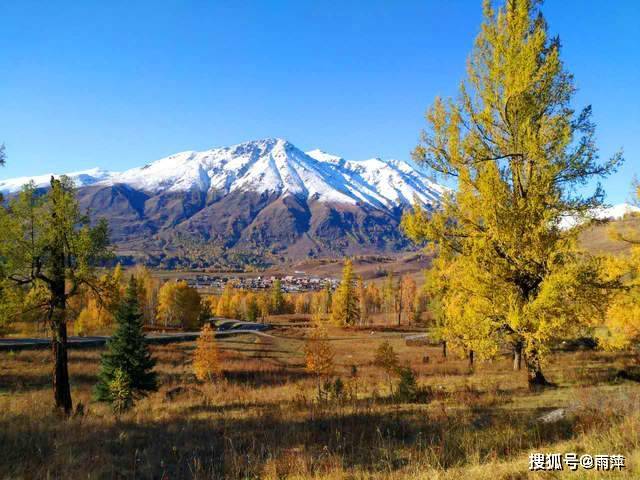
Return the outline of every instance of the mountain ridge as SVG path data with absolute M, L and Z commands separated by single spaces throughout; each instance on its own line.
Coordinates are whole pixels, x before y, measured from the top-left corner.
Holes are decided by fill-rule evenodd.
M 403 161 L 374 158 L 363 160 L 346 160 L 342 157 L 326 153 L 318 149 L 304 152 L 285 140 L 278 138 L 268 138 L 225 147 L 214 148 L 200 152 L 194 151 L 180 152 L 139 167 L 120 172 L 112 172 L 97 168 L 68 174 L 80 186 L 125 184 L 142 191 L 155 193 L 167 191 L 185 191 L 195 189 L 206 192 L 212 190 L 230 193 L 236 190 L 244 190 L 282 194 L 288 193 L 308 198 L 315 195 L 322 201 L 353 204 L 361 202 L 381 208 L 391 208 L 400 203 L 409 204 L 416 200 L 425 205 L 437 203 L 445 188 L 428 179 L 426 174 L 417 166 Z M 46 186 L 51 174 L 0 181 L 0 192 L 13 193 L 32 178 L 38 186 Z
M 378 159 L 351 160 L 316 149 L 304 152 L 285 140 L 276 137 L 198 152 L 184 151 L 120 173 L 94 168 L 69 175 L 77 183 L 80 206 L 92 212 L 92 218 L 104 217 L 109 221 L 112 240 L 122 257 L 166 267 L 200 267 L 271 263 L 304 258 L 364 254 L 392 253 L 415 248 L 400 230 L 401 215 L 416 202 L 429 209 L 436 208 L 446 188 L 432 181 L 420 167 L 406 161 Z M 50 175 L 0 180 L 0 193 L 13 194 L 31 177 L 38 187 L 47 188 Z

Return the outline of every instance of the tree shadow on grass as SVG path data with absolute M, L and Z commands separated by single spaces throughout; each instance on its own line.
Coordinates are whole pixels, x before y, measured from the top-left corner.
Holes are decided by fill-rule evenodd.
M 293 383 L 300 380 L 312 378 L 307 372 L 299 370 L 292 370 L 284 368 L 276 369 L 252 370 L 233 370 L 225 371 L 224 376 L 226 380 L 233 384 L 238 384 L 247 385 L 255 388 L 267 386 L 280 386 L 289 383 Z
M 274 354 L 278 353 L 285 354 L 290 354 L 291 352 L 287 350 L 276 349 L 268 348 L 244 348 L 240 349 L 220 347 L 219 350 L 222 352 L 229 352 L 243 354 L 247 354 L 252 353 L 250 354 L 263 353 Z
M 50 416 L 39 421 L 21 416 L 0 419 L 0 455 L 3 459 L 0 476 L 9 478 L 50 476 L 64 478 L 85 478 L 88 471 L 98 478 L 262 478 L 266 462 L 300 456 L 301 462 L 286 461 L 280 468 L 298 469 L 302 462 L 307 472 L 292 470 L 278 472 L 283 475 L 296 473 L 321 475 L 334 466 L 337 458 L 344 469 L 357 469 L 371 472 L 396 471 L 419 457 L 446 468 L 465 465 L 469 458 L 508 457 L 528 449 L 570 438 L 573 434 L 571 423 L 539 425 L 532 422 L 538 411 L 491 415 L 479 423 L 475 415 L 463 420 L 454 418 L 436 419 L 404 412 L 392 413 L 353 412 L 340 414 L 332 410 L 315 410 L 303 419 L 292 419 L 285 408 L 266 408 L 253 417 L 214 419 L 188 417 L 186 413 L 204 413 L 196 409 L 171 418 L 137 423 L 126 417 L 117 422 L 104 421 L 91 416 L 63 421 Z M 470 431 L 475 441 L 469 442 Z
M 77 363 L 86 364 L 98 364 L 101 359 L 101 355 L 105 350 L 100 351 L 92 355 L 78 350 L 71 350 L 69 356 L 69 361 L 73 364 Z
M 0 373 L 0 392 L 4 391 L 9 392 L 17 391 L 24 392 L 31 392 L 50 388 L 52 384 L 52 377 L 51 373 L 45 373 L 33 374 L 25 373 L 21 374 L 7 373 Z M 92 374 L 74 373 L 70 374 L 70 381 L 72 388 L 79 386 L 90 386 L 96 383 L 96 376 Z

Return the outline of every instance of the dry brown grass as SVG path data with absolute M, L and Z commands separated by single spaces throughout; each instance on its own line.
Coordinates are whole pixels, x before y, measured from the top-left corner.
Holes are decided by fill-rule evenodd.
M 551 452 L 626 453 L 631 464 L 626 478 L 638 478 L 640 409 L 640 390 L 635 383 L 615 383 L 615 371 L 631 360 L 627 356 L 592 352 L 557 354 L 546 367 L 549 377 L 559 383 L 559 388 L 531 394 L 525 387 L 524 373 L 512 373 L 508 358 L 478 365 L 474 373 L 469 373 L 465 361 L 452 359 L 442 362 L 438 348 L 406 347 L 400 333 L 329 330 L 336 353 L 337 369 L 352 394 L 343 400 L 327 404 L 317 404 L 315 380 L 304 372 L 303 329 L 289 329 L 270 337 L 251 335 L 227 339 L 219 343 L 226 379 L 215 384 L 200 384 L 194 380 L 191 367 L 193 342 L 154 347 L 161 390 L 138 402 L 134 409 L 117 420 L 104 405 L 91 403 L 90 393 L 98 369 L 99 350 L 72 350 L 70 359 L 74 401 L 84 405 L 84 414 L 64 421 L 52 414 L 49 380 L 49 357 L 47 351 L 25 351 L 13 354 L 0 352 L 0 478 L 354 478 L 462 478 L 528 479 L 528 452 L 536 450 Z M 377 346 L 387 339 L 399 353 L 401 362 L 408 362 L 417 370 L 419 383 L 431 391 L 429 403 L 399 404 L 390 401 L 384 374 L 370 364 Z M 535 421 L 543 413 L 559 407 L 571 407 L 570 416 L 550 425 Z M 424 355 L 430 355 L 430 363 L 421 363 Z M 354 365 L 358 374 L 351 378 Z
M 382 272 L 392 272 L 397 275 L 406 275 L 413 276 L 421 281 L 424 276 L 424 270 L 430 266 L 431 261 L 429 257 L 418 252 L 406 254 L 398 254 L 386 256 L 357 256 L 353 258 L 353 267 L 355 276 L 361 276 L 366 280 L 371 280 L 379 277 Z M 343 257 L 333 259 L 318 259 L 304 260 L 295 264 L 291 269 L 305 272 L 310 275 L 315 275 L 323 277 L 340 277 L 344 262 Z M 277 274 L 281 273 L 281 269 L 275 268 L 271 271 Z
M 624 218 L 601 223 L 595 223 L 588 228 L 581 234 L 580 239 L 583 246 L 593 253 L 604 254 L 625 255 L 629 253 L 631 246 L 629 243 L 613 238 L 611 231 L 616 230 L 620 232 L 636 232 L 640 230 L 640 217 L 635 215 L 627 215 Z

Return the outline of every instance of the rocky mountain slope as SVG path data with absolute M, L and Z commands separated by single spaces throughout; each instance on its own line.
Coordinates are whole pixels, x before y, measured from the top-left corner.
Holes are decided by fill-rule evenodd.
M 201 265 L 260 262 L 267 258 L 272 261 L 334 255 L 391 252 L 409 248 L 409 243 L 400 231 L 399 224 L 403 211 L 416 201 L 429 208 L 436 206 L 445 188 L 429 180 L 420 168 L 409 162 L 374 158 L 360 161 L 348 160 L 316 150 L 304 152 L 283 139 L 267 139 L 201 152 L 182 152 L 122 173 L 96 169 L 68 174 L 78 185 L 81 205 L 91 210 L 93 217 L 105 217 L 110 221 L 112 238 L 120 253 L 170 266 L 185 262 L 189 265 Z M 29 180 L 46 189 L 49 175 L 0 181 L 0 191 L 9 194 L 16 192 Z

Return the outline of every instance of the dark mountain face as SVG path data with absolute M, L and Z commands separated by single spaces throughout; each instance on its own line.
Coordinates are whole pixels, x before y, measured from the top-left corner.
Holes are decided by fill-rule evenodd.
M 220 192 L 210 191 L 206 193 L 199 191 L 149 193 L 121 184 L 83 187 L 79 189 L 79 200 L 82 208 L 90 210 L 92 218 L 106 218 L 110 224 L 112 242 L 119 253 L 151 264 L 196 266 L 207 266 L 230 263 L 229 258 L 251 258 L 253 263 L 258 258 L 269 263 L 286 259 L 295 260 L 303 258 L 370 253 L 390 253 L 412 247 L 398 228 L 403 209 L 393 211 L 377 209 L 367 205 L 357 205 L 326 202 L 284 194 L 248 191 L 234 191 L 225 195 Z
M 404 209 L 416 201 L 428 208 L 437 205 L 446 188 L 433 182 L 421 168 L 411 162 L 373 158 L 365 160 L 349 160 L 317 150 L 304 152 L 283 139 L 270 138 L 198 152 L 190 151 L 178 153 L 120 173 L 94 169 L 68 174 L 77 186 L 81 206 L 90 211 L 93 218 L 104 217 L 110 224 L 112 241 L 122 257 L 165 266 L 238 266 L 312 257 L 350 255 L 365 253 L 388 253 L 411 247 L 398 226 Z M 14 195 L 29 179 L 39 188 L 47 189 L 50 174 L 35 177 L 0 180 L 0 194 Z

